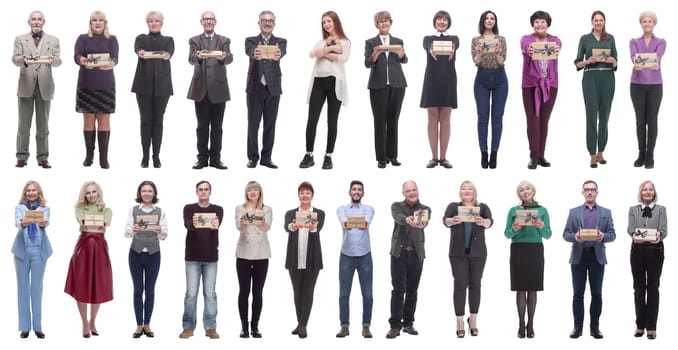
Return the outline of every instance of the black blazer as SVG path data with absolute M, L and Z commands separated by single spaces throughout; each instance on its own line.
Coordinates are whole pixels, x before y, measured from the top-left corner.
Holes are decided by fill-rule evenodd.
M 142 95 L 163 96 L 169 96 L 173 95 L 173 88 L 171 76 L 171 69 L 170 60 L 158 59 L 143 59 L 139 56 L 131 92 Z M 175 48 L 173 38 L 159 34 L 152 33 L 150 34 L 141 34 L 137 36 L 134 45 L 135 54 L 142 50 L 147 51 L 164 51 L 173 56 Z
M 314 269 L 318 270 L 323 268 L 321 244 L 319 235 L 324 224 L 325 215 L 324 211 L 313 207 L 313 212 L 317 213 L 317 217 L 318 221 L 317 226 L 317 232 L 309 232 L 307 254 L 306 269 Z M 288 233 L 288 238 L 285 265 L 285 269 L 297 269 L 298 251 L 298 231 L 290 231 L 288 227 L 295 219 L 298 208 L 294 208 L 286 212 L 284 222 L 284 228 Z
M 218 103 L 225 102 L 230 100 L 230 94 L 227 77 L 226 66 L 233 62 L 233 56 L 230 50 L 230 39 L 226 37 L 214 33 L 211 41 L 202 33 L 189 39 L 189 63 L 194 66 L 194 71 L 187 97 L 192 100 L 197 101 L 202 101 L 207 97 L 211 103 Z M 222 51 L 226 54 L 223 60 L 216 58 L 208 58 L 200 59 L 196 56 L 196 52 L 203 50 L 214 51 Z
M 280 60 L 270 60 L 266 59 L 258 60 L 254 59 L 254 51 L 259 44 L 263 44 L 263 36 L 260 34 L 257 36 L 245 38 L 245 52 L 249 59 L 249 64 L 246 87 L 246 93 L 253 93 L 260 82 L 262 74 L 265 78 L 266 82 L 270 94 L 276 96 L 282 94 L 281 83 L 281 75 Z M 276 37 L 272 34 L 267 45 L 278 45 L 281 52 L 281 58 L 285 56 L 286 52 L 287 40 L 283 38 Z
M 450 226 L 450 237 L 449 256 L 466 256 L 465 239 L 465 226 L 464 223 Z M 487 257 L 487 250 L 485 238 L 485 228 L 474 223 L 473 226 L 472 238 L 469 255 L 471 257 Z M 443 224 L 446 217 L 447 218 L 451 218 L 458 215 L 458 208 L 462 204 L 458 202 L 453 202 L 448 205 L 443 218 Z M 491 211 L 488 206 L 484 203 L 480 203 L 480 216 L 485 219 L 490 219 L 492 226 L 493 222 Z
M 372 61 L 371 57 L 375 47 L 382 45 L 379 34 L 375 37 L 365 41 L 365 66 L 371 69 L 368 84 L 368 89 L 381 89 L 386 87 L 387 79 L 387 66 L 388 68 L 390 87 L 403 88 L 407 87 L 406 81 L 401 64 L 407 63 L 409 58 L 405 55 L 400 59 L 397 54 L 389 53 L 388 58 L 384 52 L 379 55 L 376 62 Z M 394 45 L 403 45 L 403 40 L 389 35 L 389 44 Z

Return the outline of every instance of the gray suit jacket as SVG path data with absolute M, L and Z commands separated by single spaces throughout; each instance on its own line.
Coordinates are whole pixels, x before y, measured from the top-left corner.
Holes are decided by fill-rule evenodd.
M 418 202 L 413 208 L 409 208 L 406 201 L 392 203 L 391 210 L 392 216 L 394 220 L 394 227 L 392 235 L 390 255 L 395 258 L 399 258 L 402 251 L 402 243 L 403 245 L 408 229 L 412 236 L 411 238 L 419 260 L 423 261 L 425 257 L 425 235 L 424 228 L 417 228 L 411 227 L 407 224 L 406 219 L 410 214 L 410 210 L 423 210 L 428 212 L 428 218 L 431 219 L 431 208 Z
M 401 59 L 395 53 L 389 53 L 388 57 L 383 51 L 378 57 L 376 62 L 372 61 L 371 57 L 375 47 L 380 46 L 382 43 L 379 35 L 365 41 L 365 66 L 371 69 L 368 84 L 368 89 L 382 89 L 386 87 L 387 79 L 387 68 L 388 70 L 390 86 L 396 88 L 403 88 L 407 87 L 406 81 L 401 64 L 407 63 L 408 59 L 405 54 Z M 390 36 L 389 41 L 390 45 L 403 45 L 403 41 L 397 37 Z
M 208 40 L 205 34 L 202 33 L 189 39 L 189 45 L 190 47 L 188 60 L 194 67 L 194 71 L 187 97 L 192 100 L 197 101 L 202 101 L 208 98 L 211 103 L 220 103 L 230 100 L 230 95 L 226 70 L 226 65 L 230 64 L 233 60 L 233 56 L 230 50 L 230 39 L 226 37 L 214 33 L 212 40 Z M 196 55 L 197 52 L 202 50 L 213 51 L 217 50 L 225 52 L 225 56 L 223 60 L 218 58 L 209 58 L 199 59 Z
M 39 86 L 40 92 L 43 100 L 52 100 L 54 93 L 54 82 L 52 74 L 52 68 L 61 65 L 60 50 L 59 40 L 55 37 L 44 33 L 39 46 L 36 48 L 31 32 L 16 37 L 14 42 L 13 63 L 20 68 L 20 72 L 17 93 L 17 97 L 32 97 L 35 90 L 36 82 Z M 26 65 L 23 60 L 24 56 L 32 57 L 39 56 L 51 56 L 53 57 L 51 64 L 32 64 Z

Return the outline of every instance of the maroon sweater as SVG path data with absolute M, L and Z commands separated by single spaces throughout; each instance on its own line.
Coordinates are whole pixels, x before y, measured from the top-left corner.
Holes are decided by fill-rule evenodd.
M 183 211 L 184 225 L 187 229 L 187 233 L 185 243 L 185 261 L 212 262 L 218 262 L 218 247 L 219 243 L 218 234 L 218 229 L 199 228 L 195 228 L 193 224 L 193 215 L 197 213 L 216 213 L 220 224 L 223 222 L 223 207 L 212 204 L 204 208 L 199 206 L 197 202 L 185 206 Z

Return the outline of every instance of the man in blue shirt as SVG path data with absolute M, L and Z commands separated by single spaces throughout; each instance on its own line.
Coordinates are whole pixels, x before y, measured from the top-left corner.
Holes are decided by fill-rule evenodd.
M 343 234 L 339 269 L 340 291 L 339 303 L 341 328 L 336 337 L 343 338 L 349 335 L 349 300 L 354 273 L 357 269 L 363 300 L 362 335 L 366 338 L 373 338 L 369 328 L 371 321 L 373 298 L 372 290 L 373 280 L 373 268 L 369 232 L 369 228 L 375 211 L 371 206 L 360 203 L 364 193 L 364 186 L 361 181 L 355 180 L 350 183 L 349 194 L 351 198 L 351 203 L 338 208 L 336 212 L 343 229 Z

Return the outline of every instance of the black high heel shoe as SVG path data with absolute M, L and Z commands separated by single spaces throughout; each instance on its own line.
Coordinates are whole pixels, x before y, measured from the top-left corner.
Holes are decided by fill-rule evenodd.
M 532 326 L 527 326 L 526 329 L 526 336 L 531 339 L 535 337 L 534 330 Z
M 521 339 L 525 338 L 526 334 L 526 328 L 522 326 L 518 329 L 517 337 Z
M 470 324 L 470 318 L 471 317 L 467 318 L 467 322 L 469 326 L 469 331 L 471 336 L 478 336 L 478 328 L 472 328 Z

